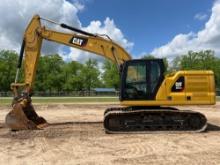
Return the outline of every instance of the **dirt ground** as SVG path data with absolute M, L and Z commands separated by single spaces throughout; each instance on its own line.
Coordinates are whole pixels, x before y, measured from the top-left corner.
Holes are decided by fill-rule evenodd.
M 166 133 L 150 134 L 123 134 L 117 135 L 109 134 L 105 134 L 102 123 L 104 110 L 113 105 L 101 104 L 103 105 L 91 104 L 84 105 L 74 104 L 40 105 L 36 105 L 35 108 L 39 114 L 45 117 L 51 125 L 43 130 L 30 131 L 10 132 L 4 125 L 4 117 L 11 107 L 3 106 L 0 107 L 0 164 L 19 164 L 23 165 L 38 164 L 42 165 L 47 164 L 92 164 L 169 164 L 205 164 L 209 165 L 216 164 L 220 164 L 220 103 L 214 106 L 178 107 L 181 109 L 193 109 L 202 112 L 208 117 L 209 124 L 207 131 L 203 133 L 186 133 L 170 134 Z

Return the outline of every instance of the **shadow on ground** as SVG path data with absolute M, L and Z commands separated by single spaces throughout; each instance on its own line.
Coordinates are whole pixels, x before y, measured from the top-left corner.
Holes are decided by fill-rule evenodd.
M 101 136 L 105 136 L 105 133 L 102 121 L 93 121 L 95 122 L 89 121 L 78 121 L 74 122 L 67 122 L 53 123 L 49 124 L 49 126 L 44 129 L 40 130 L 26 130 L 13 132 L 8 129 L 4 127 L 0 129 L 1 130 L 5 130 L 0 133 L 0 138 L 4 138 L 23 139 L 28 139 L 36 137 L 54 138 L 65 137 L 73 137 L 71 136 L 79 137 L 77 136 L 82 137 L 89 134 L 92 135 L 97 136 L 98 133 L 100 137 Z M 213 132 L 220 131 L 220 126 L 214 124 L 208 123 L 207 127 L 206 132 Z M 161 134 L 166 134 L 166 132 L 162 132 Z M 1 122 L 0 125 L 4 125 Z M 179 134 L 178 131 L 176 134 Z M 173 133 L 175 134 L 175 132 L 171 132 Z M 183 133 L 185 132 L 180 132 Z
M 49 127 L 60 126 L 80 125 L 92 125 L 103 124 L 103 122 L 101 121 L 76 121 L 72 122 L 68 121 L 70 122 L 63 122 L 49 123 Z M 220 131 L 220 126 L 210 123 L 208 123 L 206 131 Z M 0 129 L 3 128 L 5 128 L 5 124 L 4 123 L 0 123 Z
M 206 131 L 210 132 L 211 131 L 220 131 L 220 127 L 217 125 L 213 125 L 215 124 L 208 123 Z
M 77 121 L 73 122 L 64 122 L 50 123 L 49 126 L 55 126 L 70 125 L 82 125 L 80 124 L 85 125 L 100 124 L 104 123 L 101 121 Z

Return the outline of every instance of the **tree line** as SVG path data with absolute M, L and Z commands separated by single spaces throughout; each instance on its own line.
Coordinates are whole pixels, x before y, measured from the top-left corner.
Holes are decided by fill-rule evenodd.
M 60 55 L 56 54 L 40 56 L 36 72 L 36 76 L 34 84 L 34 91 L 53 91 L 57 92 L 62 91 L 79 91 L 84 90 L 89 91 L 93 88 L 99 88 L 97 87 L 108 88 L 112 88 L 119 89 L 119 76 L 116 65 L 106 60 L 104 63 L 102 68 L 98 68 L 98 62 L 93 59 L 88 59 L 84 64 L 74 61 L 65 62 Z M 15 81 L 16 67 L 17 66 L 18 54 L 14 51 L 6 50 L 2 50 L 0 53 L 0 91 L 5 92 L 10 91 L 10 84 Z M 19 82 L 24 82 L 24 70 L 23 66 L 22 66 L 19 78 Z
M 76 61 L 71 61 L 67 62 L 63 60 L 61 56 L 57 54 L 48 55 L 42 56 L 39 59 L 34 87 L 34 91 L 78 91 L 85 90 L 89 91 L 93 88 L 103 87 L 119 89 L 119 80 L 120 82 L 118 71 L 116 65 L 111 62 L 107 60 L 104 62 L 102 68 L 98 68 L 98 61 L 91 59 L 89 59 L 83 64 Z M 208 50 L 196 52 L 190 51 L 185 54 L 175 57 L 172 62 L 168 62 L 168 60 L 164 57 L 164 61 L 166 68 L 166 72 L 171 72 L 184 69 L 185 70 L 196 70 L 200 69 L 204 70 L 209 69 L 213 70 L 215 74 L 216 86 L 218 88 L 220 88 L 220 59 L 215 55 L 214 51 Z M 16 52 L 8 50 L 2 50 L 0 53 L 0 91 L 5 92 L 10 91 L 10 84 L 13 82 L 15 78 L 18 55 Z M 24 73 L 22 70 L 18 81 L 22 82 L 24 78 Z M 141 58 L 155 58 L 151 55 L 148 55 Z

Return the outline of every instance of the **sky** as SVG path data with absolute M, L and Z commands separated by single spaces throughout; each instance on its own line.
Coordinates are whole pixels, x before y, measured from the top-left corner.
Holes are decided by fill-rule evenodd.
M 147 54 L 152 54 L 159 58 L 166 57 L 171 60 L 177 56 L 186 53 L 190 50 L 196 51 L 208 49 L 214 50 L 219 57 L 220 55 L 220 0 L 131 0 L 30 0 L 0 0 L 5 2 L 0 4 L 0 14 L 2 17 L 0 20 L 0 50 L 7 49 L 11 49 L 19 51 L 24 30 L 32 16 L 36 14 L 49 18 L 58 22 L 62 22 L 93 33 L 107 34 L 115 41 L 121 45 L 131 54 L 133 58 L 139 58 Z M 52 43 L 44 42 L 42 53 L 45 54 L 59 53 L 66 60 L 70 60 L 85 61 L 89 58 L 94 58 L 100 61 L 104 60 L 100 57 L 75 49 Z M 56 27 L 50 27 L 57 29 Z
M 126 0 L 92 0 L 94 1 L 87 2 L 85 6 L 85 10 L 83 12 L 79 13 L 79 17 L 83 25 L 88 25 L 91 20 L 103 20 L 107 17 L 112 18 L 119 29 L 121 29 L 124 34 L 128 40 L 134 43 L 134 46 L 132 50 L 132 54 L 137 56 L 144 53 L 149 53 L 155 48 L 167 43 L 176 35 L 180 33 L 188 33 L 192 31 L 196 32 L 197 31 L 203 28 L 205 23 L 208 19 L 211 13 L 210 11 L 213 4 L 213 0 Z

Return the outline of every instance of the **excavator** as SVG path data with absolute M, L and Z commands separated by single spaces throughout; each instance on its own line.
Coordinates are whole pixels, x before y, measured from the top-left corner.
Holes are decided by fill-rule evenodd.
M 163 59 L 132 59 L 128 52 L 117 43 L 115 42 L 107 35 L 90 33 L 63 23 L 58 23 L 52 20 L 35 15 L 28 25 L 25 31 L 19 57 L 15 82 L 10 85 L 14 95 L 12 103 L 12 110 L 6 115 L 5 122 L 10 129 L 16 131 L 30 129 L 42 129 L 48 126 L 48 122 L 37 114 L 32 104 L 31 97 L 33 93 L 33 87 L 42 44 L 43 40 L 47 40 L 92 53 L 102 56 L 117 64 L 120 77 L 120 94 L 119 99 L 122 106 L 109 108 L 105 110 L 103 123 L 106 133 L 142 133 L 160 131 L 183 132 L 201 132 L 207 129 L 207 121 L 206 116 L 199 112 L 188 110 L 179 110 L 174 106 L 183 105 L 210 105 L 215 104 L 215 83 L 213 70 L 182 70 L 167 74 L 165 72 L 165 67 Z M 61 28 L 66 29 L 61 32 L 47 28 L 42 25 L 42 20 L 57 25 Z M 24 57 L 24 82 L 18 82 L 21 65 Z M 72 31 L 67 33 L 66 31 Z

